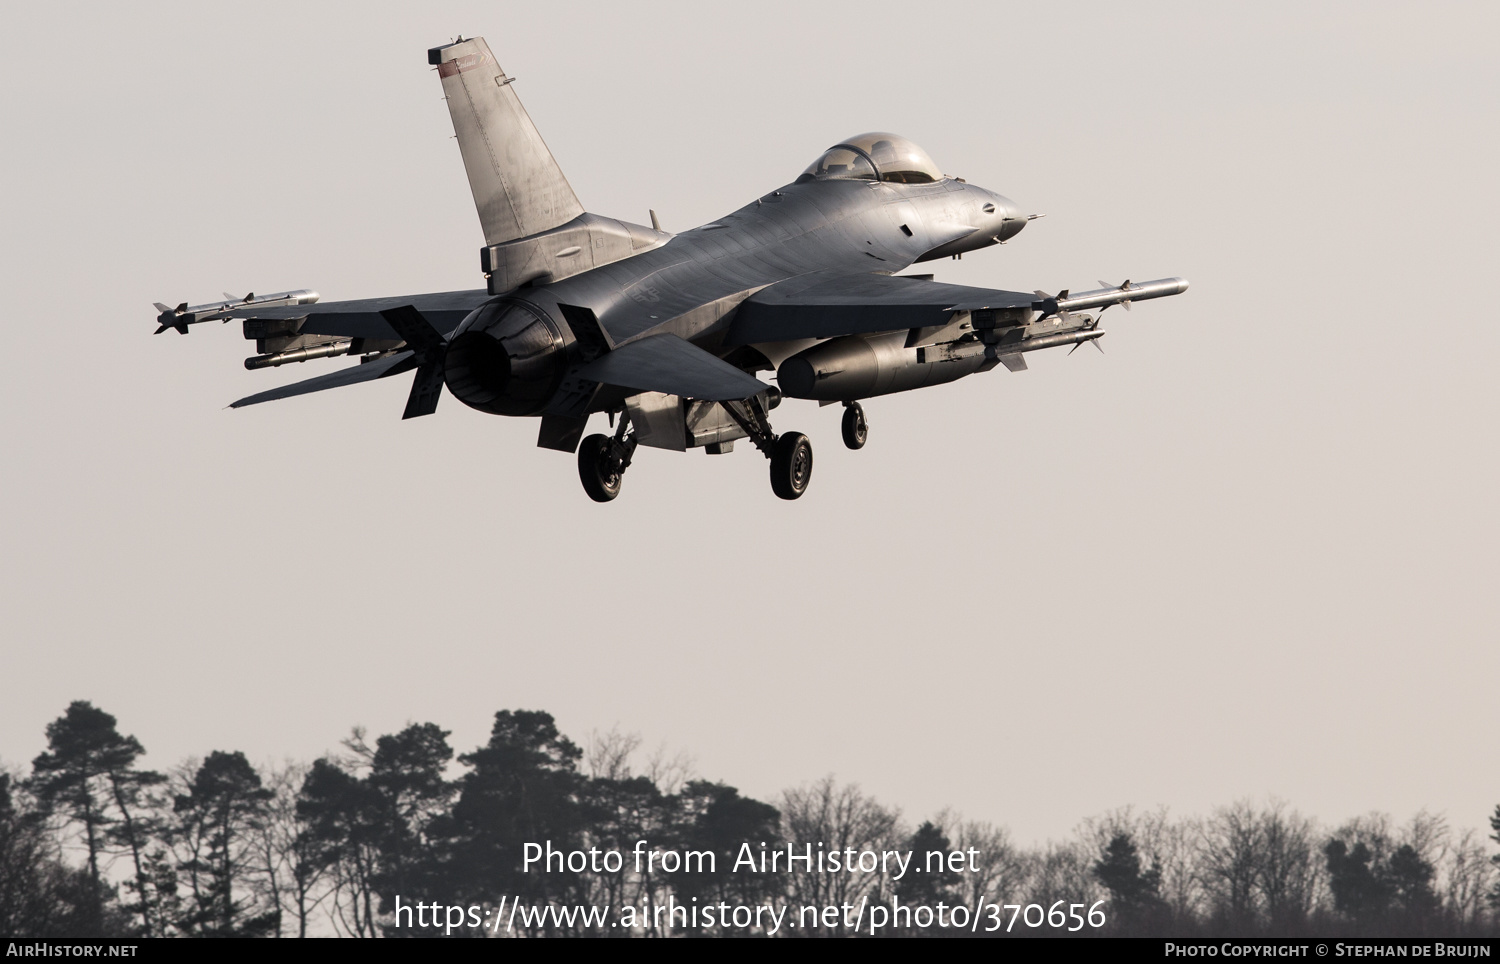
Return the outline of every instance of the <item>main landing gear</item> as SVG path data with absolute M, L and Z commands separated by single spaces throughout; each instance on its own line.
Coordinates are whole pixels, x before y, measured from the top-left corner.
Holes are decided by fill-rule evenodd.
M 788 500 L 799 498 L 806 489 L 810 480 L 813 464 L 812 448 L 809 439 L 801 433 L 789 432 L 776 438 L 770 456 L 770 478 L 773 491 L 778 497 Z
M 634 433 L 628 433 L 629 417 L 624 414 L 613 437 L 600 434 L 590 435 L 582 441 L 578 451 L 578 465 L 581 482 L 589 497 L 597 502 L 610 502 L 618 496 L 625 470 L 629 466 L 637 444 Z
M 813 454 L 810 439 L 798 432 L 775 434 L 768 420 L 766 399 L 757 396 L 743 401 L 727 401 L 720 404 L 770 462 L 770 480 L 773 491 L 779 498 L 790 500 L 798 499 L 809 486 L 813 467 Z M 595 502 L 610 502 L 619 495 L 624 473 L 631 463 L 638 443 L 627 413 L 623 413 L 613 436 L 594 434 L 584 439 L 578 450 L 579 475 L 585 491 Z M 868 434 L 868 426 L 862 406 L 857 402 L 844 402 L 842 429 L 843 443 L 852 450 L 863 448 Z
M 810 440 L 801 433 L 791 432 L 779 436 L 774 433 L 767 418 L 765 403 L 759 395 L 741 402 L 721 402 L 727 414 L 748 434 L 750 440 L 770 461 L 770 479 L 773 492 L 782 499 L 791 500 L 799 498 L 806 490 L 810 481 L 813 465 L 813 455 Z

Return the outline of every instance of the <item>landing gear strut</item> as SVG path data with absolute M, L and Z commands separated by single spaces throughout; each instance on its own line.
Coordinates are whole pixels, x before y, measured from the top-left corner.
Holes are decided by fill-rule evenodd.
M 578 451 L 578 465 L 581 482 L 587 494 L 596 502 L 610 502 L 619 495 L 624 472 L 630 464 L 637 442 L 633 432 L 627 435 L 629 424 L 628 414 L 623 414 L 620 423 L 613 437 L 600 434 L 591 435 L 584 439 Z
M 859 450 L 865 445 L 868 432 L 868 425 L 861 405 L 857 402 L 846 402 L 844 414 L 842 420 L 842 435 L 845 446 L 852 450 Z
M 778 436 L 773 431 L 767 418 L 765 405 L 758 395 L 741 402 L 721 402 L 728 415 L 748 434 L 750 440 L 770 461 L 770 478 L 773 491 L 780 498 L 790 500 L 799 498 L 805 491 L 810 481 L 813 464 L 811 443 L 804 434 L 793 432 Z

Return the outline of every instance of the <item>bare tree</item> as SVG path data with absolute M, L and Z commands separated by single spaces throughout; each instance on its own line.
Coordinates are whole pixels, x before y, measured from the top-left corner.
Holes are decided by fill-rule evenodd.
M 986 822 L 966 821 L 955 818 L 944 820 L 944 815 L 940 815 L 945 830 L 949 830 L 955 850 L 975 850 L 974 865 L 963 874 L 962 886 L 966 905 L 972 907 L 982 898 L 995 903 L 1004 903 L 1009 896 L 1020 892 L 1019 887 L 1026 874 L 1026 862 L 1023 854 L 1011 841 L 1008 831 Z
M 318 848 L 310 835 L 310 822 L 297 811 L 298 795 L 310 769 L 308 765 L 290 762 L 278 768 L 268 768 L 266 785 L 273 795 L 267 803 L 264 821 L 256 838 L 255 846 L 262 873 L 262 885 L 269 903 L 280 910 L 277 936 L 288 936 L 289 929 L 294 936 L 304 938 L 309 935 L 315 910 L 331 893 L 327 866 L 319 859 Z
M 1477 932 L 1484 924 L 1486 898 L 1493 885 L 1493 867 L 1479 833 L 1471 829 L 1463 832 L 1451 846 L 1441 871 L 1443 905 L 1448 918 L 1461 934 Z
M 1200 883 L 1206 895 L 1209 913 L 1234 927 L 1253 925 L 1257 916 L 1256 893 L 1261 875 L 1262 832 L 1259 819 L 1252 804 L 1247 799 L 1215 810 L 1209 818 L 1198 825 L 1197 856 Z
M 1204 908 L 1204 893 L 1197 860 L 1200 835 L 1203 830 L 1201 821 L 1172 819 L 1168 808 L 1162 807 L 1137 813 L 1132 807 L 1125 807 L 1085 821 L 1079 829 L 1079 836 L 1095 854 L 1102 852 L 1117 834 L 1127 834 L 1137 847 L 1142 864 L 1159 874 L 1159 895 L 1170 919 L 1181 921 L 1193 920 Z
M 1274 800 L 1258 816 L 1258 861 L 1256 885 L 1267 922 L 1274 932 L 1282 933 L 1305 926 L 1314 910 L 1322 873 L 1317 825 L 1313 820 L 1289 809 L 1284 802 Z
M 1048 906 L 1058 900 L 1091 904 L 1105 897 L 1105 893 L 1092 872 L 1095 856 L 1090 847 L 1079 839 L 1058 843 L 1050 842 L 1041 849 L 1029 855 L 1026 880 L 1021 890 L 1028 901 Z
M 862 793 L 856 785 L 838 786 L 831 775 L 808 786 L 784 792 L 781 805 L 784 836 L 797 855 L 813 855 L 812 871 L 804 872 L 799 862 L 789 878 L 789 895 L 795 905 L 820 906 L 858 905 L 862 897 L 878 902 L 888 897 L 889 878 L 879 871 L 820 870 L 817 859 L 820 852 L 898 850 L 906 834 L 900 824 L 899 812 L 885 807 Z M 843 937 L 846 932 L 842 919 L 832 933 Z
M 1344 842 L 1352 847 L 1363 843 L 1370 852 L 1372 863 L 1376 865 L 1387 863 L 1396 844 L 1397 834 L 1389 815 L 1377 811 L 1350 819 L 1333 832 L 1333 837 Z
M 627 779 L 634 775 L 631 762 L 643 742 L 638 734 L 623 732 L 616 727 L 604 733 L 595 732 L 590 735 L 584 747 L 584 766 L 590 778 L 616 780 Z
M 1170 819 L 1166 808 L 1162 807 L 1145 815 L 1142 819 L 1139 837 L 1144 853 L 1149 861 L 1161 871 L 1161 896 L 1171 920 L 1191 921 L 1202 911 L 1204 896 L 1194 860 L 1196 826 L 1187 821 Z
M 1421 859 L 1435 867 L 1444 862 L 1452 843 L 1452 834 L 1445 816 L 1421 810 L 1397 833 L 1397 844 L 1410 846 Z

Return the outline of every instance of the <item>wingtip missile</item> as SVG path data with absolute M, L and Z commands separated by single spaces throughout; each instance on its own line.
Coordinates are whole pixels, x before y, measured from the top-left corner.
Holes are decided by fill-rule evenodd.
M 1129 302 L 1147 300 L 1179 294 L 1187 290 L 1188 284 L 1184 278 L 1174 277 L 1138 283 L 1127 281 L 1117 286 L 1101 282 L 1104 287 L 1098 290 L 1079 292 L 1071 295 L 1067 292 L 1059 293 L 1057 300 L 1062 311 L 1074 311 L 1092 308 L 1102 309 L 1115 304 L 1123 304 L 1129 309 Z
M 228 320 L 232 312 L 238 313 L 249 307 L 275 307 L 316 303 L 321 295 L 310 289 L 299 289 L 294 291 L 280 292 L 257 297 L 252 291 L 242 298 L 226 293 L 226 300 L 192 306 L 185 302 L 180 303 L 175 309 L 158 302 L 153 305 L 159 311 L 157 335 L 170 328 L 186 335 L 189 325 L 217 319 Z

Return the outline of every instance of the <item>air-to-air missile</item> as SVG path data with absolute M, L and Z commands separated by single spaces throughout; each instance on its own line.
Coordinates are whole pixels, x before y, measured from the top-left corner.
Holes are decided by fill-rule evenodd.
M 317 292 L 309 289 L 290 291 L 258 296 L 251 292 L 242 298 L 225 293 L 227 300 L 191 306 L 184 302 L 173 309 L 159 302 L 154 304 L 160 313 L 158 317 L 159 326 L 155 333 L 160 334 L 170 328 L 187 335 L 189 325 L 220 319 L 227 321 L 229 317 L 227 311 L 252 305 L 262 307 L 285 306 L 316 303 L 320 297 Z

